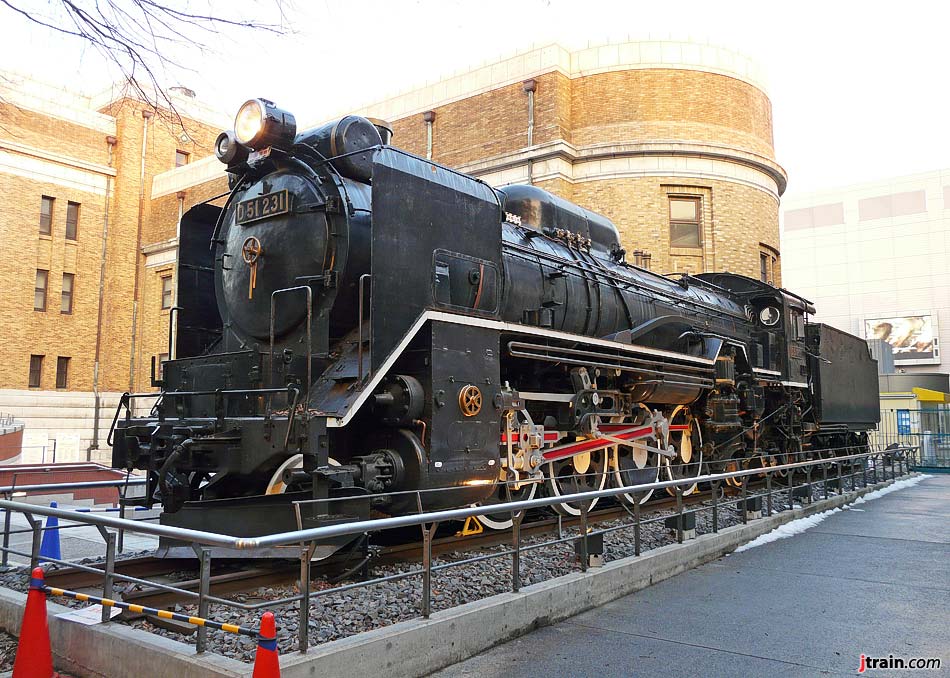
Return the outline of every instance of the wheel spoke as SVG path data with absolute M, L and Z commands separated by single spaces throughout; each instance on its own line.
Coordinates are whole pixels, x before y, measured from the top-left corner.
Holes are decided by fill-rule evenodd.
M 534 499 L 539 483 L 535 482 L 525 483 L 517 488 L 511 483 L 499 482 L 493 494 L 475 505 L 486 508 L 509 501 L 520 501 Z M 479 521 L 487 528 L 497 530 L 503 530 L 512 527 L 513 521 L 511 512 L 501 512 L 493 513 L 487 512 L 478 516 Z
M 677 480 L 697 478 L 702 475 L 703 463 L 703 447 L 701 431 L 697 421 L 692 417 L 688 409 L 682 405 L 674 409 L 670 417 L 670 425 L 686 425 L 686 429 L 681 431 L 677 430 L 670 433 L 669 447 L 677 454 L 672 458 L 663 458 L 664 477 L 669 480 Z M 697 490 L 697 483 L 679 485 L 684 495 L 690 494 Z M 675 495 L 675 489 L 667 488 L 668 494 Z
M 575 457 L 550 462 L 545 468 L 546 490 L 550 496 L 558 496 L 604 489 L 607 478 L 607 452 L 603 450 L 580 456 L 579 464 L 575 464 Z M 581 514 L 581 504 L 577 502 L 565 502 L 551 506 L 554 510 L 563 515 L 576 516 Z M 598 498 L 588 501 L 588 511 L 598 503 Z

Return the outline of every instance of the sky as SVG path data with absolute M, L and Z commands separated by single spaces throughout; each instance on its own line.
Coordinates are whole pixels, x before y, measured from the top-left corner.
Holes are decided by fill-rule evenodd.
M 764 66 L 773 111 L 776 158 L 789 174 L 789 195 L 950 167 L 950 135 L 946 124 L 950 90 L 945 77 L 950 60 L 947 31 L 950 3 L 905 0 L 901 2 L 800 1 L 796 2 L 587 0 L 388 0 L 166 0 L 195 11 L 224 11 L 284 25 L 285 35 L 233 30 L 210 37 L 213 49 L 203 53 L 179 46 L 169 48 L 188 68 L 165 71 L 166 85 L 184 85 L 196 91 L 199 99 L 216 109 L 233 112 L 248 98 L 262 95 L 295 114 L 299 121 L 317 121 L 428 82 L 552 42 L 574 47 L 635 39 L 691 39 L 734 48 Z M 97 53 L 79 41 L 34 25 L 0 5 L 0 67 L 90 91 L 100 90 L 116 76 Z M 59 0 L 32 1 L 47 16 L 56 18 Z

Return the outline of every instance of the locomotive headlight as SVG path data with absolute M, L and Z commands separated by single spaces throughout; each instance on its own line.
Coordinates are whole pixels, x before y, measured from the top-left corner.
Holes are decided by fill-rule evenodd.
M 286 149 L 292 145 L 296 134 L 296 123 L 293 115 L 276 107 L 273 103 L 265 99 L 251 99 L 241 106 L 235 118 L 234 128 L 236 140 L 254 150 L 260 150 L 269 146 Z
M 774 326 L 778 323 L 781 317 L 780 311 L 775 307 L 770 306 L 762 309 L 759 314 L 759 318 L 762 324 L 769 327 Z
M 248 148 L 237 141 L 234 131 L 225 131 L 220 133 L 215 142 L 215 154 L 219 161 L 229 166 L 246 161 L 248 157 Z

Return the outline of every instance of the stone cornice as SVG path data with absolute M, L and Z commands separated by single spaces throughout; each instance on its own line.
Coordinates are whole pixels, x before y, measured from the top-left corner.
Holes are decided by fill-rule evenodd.
M 108 166 L 89 162 L 71 157 L 3 139 L 0 139 L 0 149 L 34 157 L 70 167 L 103 175 L 116 176 L 116 169 Z
M 711 44 L 686 40 L 646 40 L 594 45 L 574 49 L 555 43 L 542 46 L 429 83 L 393 94 L 382 100 L 352 107 L 340 113 L 358 112 L 362 115 L 387 119 L 392 121 L 549 73 L 557 72 L 571 79 L 615 71 L 655 69 L 687 70 L 721 75 L 745 82 L 765 93 L 764 74 L 755 61 L 731 49 Z
M 787 187 L 787 174 L 781 166 L 766 156 L 728 146 L 690 141 L 659 140 L 636 143 L 614 143 L 598 144 L 579 147 L 562 140 L 529 147 L 513 153 L 504 154 L 459 166 L 458 171 L 479 176 L 489 173 L 498 172 L 524 165 L 529 162 L 534 163 L 560 159 L 572 164 L 591 162 L 604 159 L 631 158 L 653 156 L 707 159 L 731 163 L 753 169 L 765 175 L 775 183 L 777 196 L 781 195 Z M 722 177 L 727 180 L 731 177 Z
M 174 237 L 169 239 L 142 246 L 142 253 L 147 256 L 176 249 L 178 245 L 178 237 Z

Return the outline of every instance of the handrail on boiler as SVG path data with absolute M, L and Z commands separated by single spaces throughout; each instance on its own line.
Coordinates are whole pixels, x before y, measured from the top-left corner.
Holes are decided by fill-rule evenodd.
M 313 290 L 309 285 L 303 285 L 275 290 L 271 296 L 268 365 L 268 384 L 273 386 L 273 368 L 275 335 L 276 297 L 280 294 L 289 293 L 295 291 L 305 291 L 307 300 L 307 357 L 306 372 L 307 376 L 305 409 L 309 407 L 312 378 L 312 312 Z
M 369 317 L 370 335 L 372 330 L 372 278 L 371 274 L 362 274 L 359 279 L 358 288 L 358 313 L 359 317 L 358 328 L 358 385 L 362 385 L 364 376 L 363 363 L 363 340 L 365 281 L 370 279 L 370 319 Z M 371 376 L 371 370 L 365 376 Z M 367 339 L 372 339 L 369 335 Z

